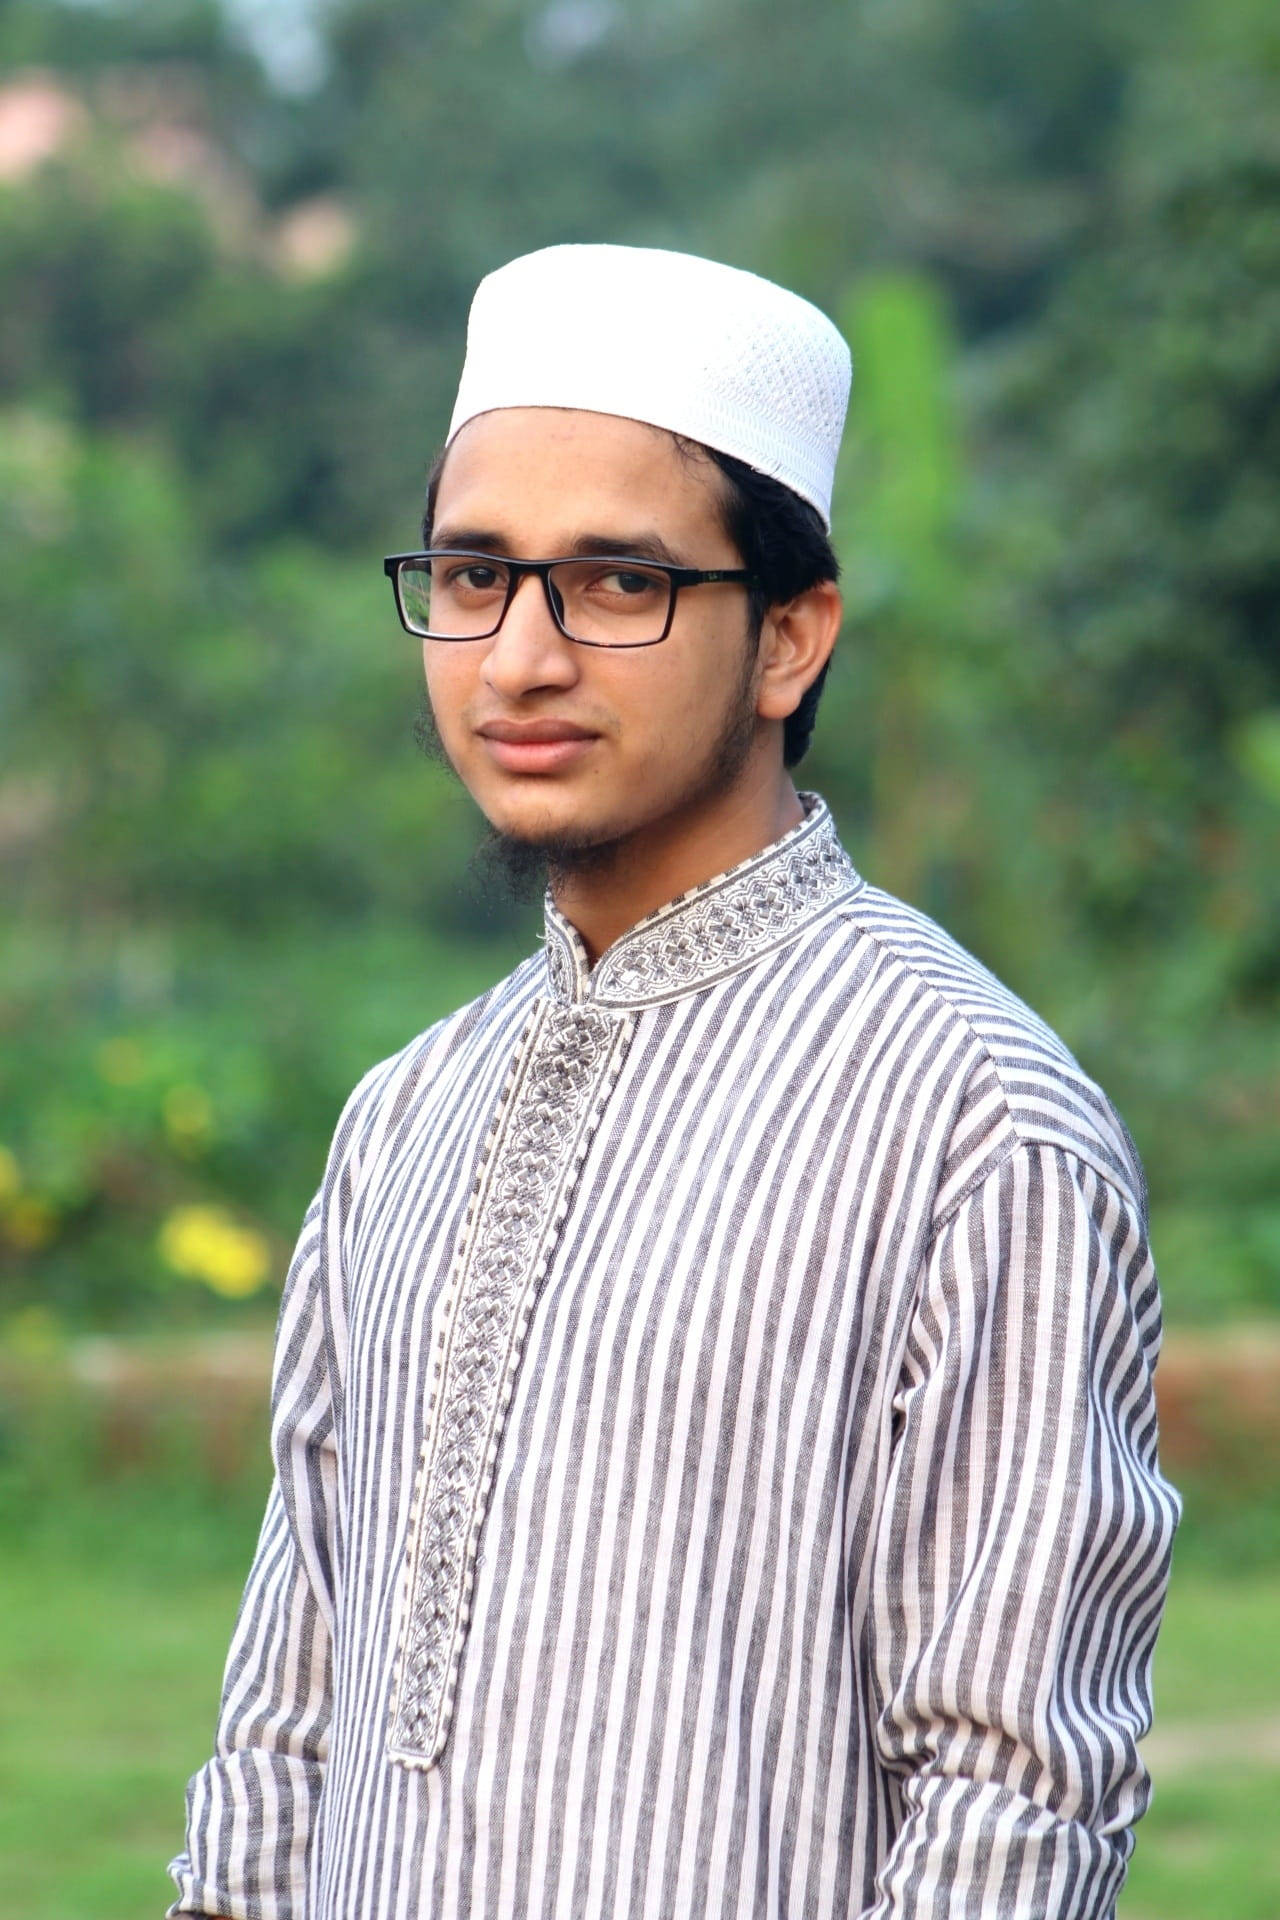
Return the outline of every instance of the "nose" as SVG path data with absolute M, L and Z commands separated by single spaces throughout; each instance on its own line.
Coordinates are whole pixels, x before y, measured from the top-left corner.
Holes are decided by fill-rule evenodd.
M 575 685 L 580 669 L 578 650 L 559 630 L 552 615 L 547 592 L 537 575 L 525 575 L 518 582 L 501 628 L 491 641 L 484 663 L 484 677 L 495 693 L 508 700 L 517 700 L 543 687 L 563 688 Z

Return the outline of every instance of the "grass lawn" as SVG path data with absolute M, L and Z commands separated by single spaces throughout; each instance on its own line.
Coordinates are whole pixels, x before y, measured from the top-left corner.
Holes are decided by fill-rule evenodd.
M 1156 1787 L 1152 1807 L 1137 1831 L 1137 1848 L 1119 1908 L 1120 1920 L 1275 1920 L 1280 1913 L 1280 1642 L 1280 1573 L 1256 1574 L 1236 1580 L 1212 1580 L 1200 1569 L 1174 1580 L 1156 1657 L 1156 1719 L 1148 1760 Z
M 170 1895 L 164 1864 L 181 1842 L 184 1781 L 206 1757 L 221 1668 L 252 1533 L 243 1515 L 225 1521 L 217 1551 L 193 1554 L 178 1540 L 166 1551 L 154 1528 L 140 1543 L 105 1523 L 15 1552 L 6 1542 L 0 1579 L 0 1870 L 4 1920 L 158 1920 Z M 1226 1582 L 1197 1571 L 1175 1582 L 1158 1658 L 1157 1733 L 1151 1756 L 1157 1789 L 1120 1907 L 1121 1920 L 1273 1920 L 1280 1911 L 1280 1741 L 1280 1571 Z
M 176 1557 L 171 1573 L 162 1573 L 149 1553 L 138 1568 L 112 1549 L 83 1558 L 47 1545 L 18 1558 L 5 1542 L 0 1589 L 0 1908 L 10 1920 L 155 1920 L 173 1896 L 164 1866 L 181 1843 L 185 1781 L 208 1755 L 223 1657 L 239 1597 L 240 1580 L 225 1567 L 191 1578 Z

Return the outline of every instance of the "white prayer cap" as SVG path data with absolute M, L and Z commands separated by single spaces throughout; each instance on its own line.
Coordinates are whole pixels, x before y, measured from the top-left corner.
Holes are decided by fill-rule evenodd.
M 557 245 L 517 258 L 481 280 L 470 311 L 465 362 L 449 431 L 450 440 L 469 419 L 499 408 L 544 406 L 600 412 L 643 421 L 706 444 L 774 477 L 811 503 L 829 527 L 832 483 L 851 381 L 850 352 L 835 325 L 812 304 L 764 278 L 698 257 L 664 250 L 608 245 Z

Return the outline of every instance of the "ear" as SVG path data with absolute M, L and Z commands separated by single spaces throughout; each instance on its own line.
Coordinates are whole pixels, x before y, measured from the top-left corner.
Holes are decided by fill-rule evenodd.
M 842 598 L 834 580 L 811 587 L 791 601 L 770 609 L 763 622 L 758 652 L 757 713 L 765 720 L 784 720 L 792 714 L 829 659 L 839 633 L 843 612 Z

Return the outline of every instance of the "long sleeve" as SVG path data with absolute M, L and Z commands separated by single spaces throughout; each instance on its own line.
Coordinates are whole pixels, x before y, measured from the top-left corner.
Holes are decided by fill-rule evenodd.
M 253 1915 L 261 1920 L 302 1920 L 307 1904 L 308 1847 L 327 1754 L 331 1682 L 332 1578 L 336 1500 L 332 1394 L 320 1297 L 325 1263 L 324 1215 L 319 1198 L 307 1215 L 284 1291 L 276 1351 L 271 1415 L 275 1477 L 227 1660 L 214 1756 L 189 1783 L 186 1849 L 169 1867 L 179 1895 L 169 1914 Z
M 1080 1159 L 1053 1146 L 1019 1144 L 934 1233 L 893 1409 L 898 1430 L 875 1559 L 870 1648 L 880 1707 L 875 1737 L 882 1762 L 900 1782 L 902 1821 L 863 1920 L 1014 1920 L 1105 1920 L 1112 1915 L 1150 1785 L 1136 1744 L 1151 1724 L 1150 1663 L 1165 1590 L 1179 1499 L 1158 1472 L 1152 1374 L 1160 1339 L 1159 1297 L 1137 1204 Z

